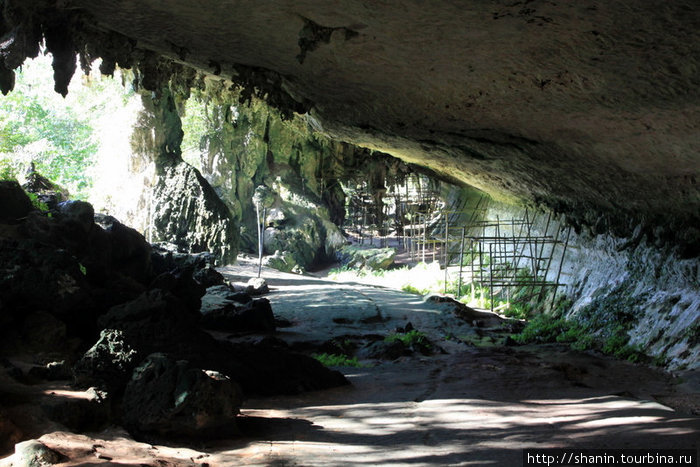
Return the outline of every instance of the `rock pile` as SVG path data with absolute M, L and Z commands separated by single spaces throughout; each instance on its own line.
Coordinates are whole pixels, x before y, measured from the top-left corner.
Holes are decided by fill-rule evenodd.
M 274 333 L 275 319 L 268 300 L 233 291 L 213 267 L 213 257 L 206 253 L 188 255 L 148 244 L 141 234 L 108 216 L 95 215 L 91 205 L 81 201 L 64 201 L 47 211 L 38 210 L 16 182 L 1 181 L 0 194 L 0 351 L 6 356 L 34 353 L 38 366 L 27 375 L 15 367 L 17 378 L 24 381 L 72 376 L 74 386 L 93 392 L 78 406 L 48 402 L 43 408 L 48 417 L 76 429 L 86 429 L 85 420 L 94 419 L 91 429 L 102 423 L 121 423 L 134 435 L 197 435 L 224 426 L 235 428 L 235 418 L 245 395 L 291 393 L 348 383 L 341 374 L 327 369 L 312 358 L 264 342 L 235 344 L 214 339 L 204 328 L 239 332 Z M 12 420 L 6 420 L 3 426 L 12 426 Z M 255 292 L 264 292 L 261 285 Z

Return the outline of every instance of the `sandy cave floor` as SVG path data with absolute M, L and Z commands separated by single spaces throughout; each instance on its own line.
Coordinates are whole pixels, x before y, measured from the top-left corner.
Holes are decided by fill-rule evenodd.
M 394 362 L 366 361 L 366 368 L 341 368 L 353 385 L 298 395 L 246 400 L 239 418 L 242 437 L 168 446 L 136 442 L 117 426 L 98 433 L 74 434 L 55 426 L 43 426 L 41 441 L 69 457 L 62 465 L 139 465 L 168 466 L 191 465 L 229 466 L 244 465 L 520 465 L 524 448 L 570 447 L 587 448 L 700 448 L 700 387 L 698 374 L 671 375 L 641 366 L 588 354 L 572 352 L 559 346 L 473 347 L 453 337 L 474 334 L 472 327 L 454 318 L 447 306 L 422 301 L 420 297 L 388 289 L 358 284 L 343 284 L 309 276 L 299 276 L 266 269 L 262 272 L 273 290 L 267 295 L 277 316 L 290 321 L 293 326 L 279 329 L 277 336 L 288 342 L 321 342 L 337 336 L 388 333 L 409 321 L 446 352 L 433 355 L 404 357 Z M 245 281 L 256 273 L 253 263 L 245 262 L 221 270 L 232 281 Z M 70 397 L 70 390 L 60 387 L 34 388 Z M 11 457 L 0 461 L 0 466 L 11 465 Z

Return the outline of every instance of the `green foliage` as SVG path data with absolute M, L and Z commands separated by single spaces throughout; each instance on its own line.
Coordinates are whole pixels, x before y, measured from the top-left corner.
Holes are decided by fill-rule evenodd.
M 87 270 L 86 268 L 83 264 L 79 263 L 79 269 L 82 275 L 87 275 Z
M 533 308 L 530 303 L 510 303 L 504 310 L 504 314 L 505 316 L 517 319 L 528 319 L 532 312 Z
M 17 169 L 11 161 L 6 159 L 0 159 L 0 180 L 16 180 L 17 176 Z
M 402 342 L 407 347 L 411 347 L 419 349 L 430 349 L 432 346 L 426 335 L 418 330 L 412 330 L 406 333 L 394 333 L 385 337 L 385 342 L 391 343 L 398 341 Z
M 181 122 L 183 133 L 183 140 L 181 144 L 182 154 L 183 160 L 201 171 L 201 154 L 205 147 L 206 136 L 209 132 L 209 126 L 213 125 L 207 114 L 207 107 L 206 102 L 197 95 L 194 95 L 185 102 L 184 114 L 181 118 Z
M 349 357 L 345 355 L 333 354 L 321 353 L 323 354 L 314 354 L 311 356 L 317 360 L 325 366 L 330 367 L 363 367 L 364 365 L 358 361 L 357 357 Z
M 626 326 L 620 324 L 611 330 L 606 330 L 604 337 L 599 329 L 599 335 L 594 335 L 595 330 L 588 325 L 566 319 L 557 315 L 538 315 L 528 323 L 521 333 L 511 337 L 520 344 L 535 343 L 550 343 L 554 342 L 568 344 L 574 350 L 581 351 L 591 349 L 597 349 L 608 355 L 612 355 L 620 359 L 626 359 L 632 362 L 638 362 L 647 359 L 640 347 L 628 345 L 629 339 Z
M 413 294 L 420 295 L 424 295 L 424 290 L 420 290 L 418 289 L 414 286 L 410 284 L 404 284 L 401 288 L 402 291 Z
M 85 85 L 80 87 L 80 76 L 74 77 L 67 99 L 63 98 L 53 91 L 53 73 L 50 56 L 41 56 L 36 59 L 26 61 L 17 77 L 15 90 L 4 97 L 0 97 L 0 178 L 19 175 L 34 161 L 37 171 L 70 191 L 74 198 L 86 199 L 92 183 L 90 172 L 99 146 L 92 120 L 109 106 L 123 104 L 130 94 L 120 84 L 109 78 L 83 78 Z
M 529 322 L 520 334 L 512 336 L 516 342 L 524 344 L 531 343 L 541 343 L 556 342 L 559 335 L 566 335 L 568 339 L 572 336 L 568 334 L 570 327 L 568 323 L 564 318 L 556 318 L 550 315 L 546 315 L 542 314 L 537 316 Z
M 25 192 L 31 201 L 33 206 L 37 209 L 45 212 L 49 210 L 48 205 L 39 199 L 37 194 L 29 192 Z

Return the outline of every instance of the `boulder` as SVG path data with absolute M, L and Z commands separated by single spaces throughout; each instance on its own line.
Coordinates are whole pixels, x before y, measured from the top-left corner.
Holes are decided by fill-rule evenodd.
M 42 366 L 36 366 L 31 368 L 28 372 L 28 378 L 52 381 L 68 380 L 72 378 L 72 372 L 70 366 L 63 360 L 59 361 L 54 361 Z
M 100 328 L 121 330 L 124 336 L 132 347 L 143 354 L 148 354 L 184 345 L 192 340 L 197 328 L 197 323 L 200 317 L 199 312 L 186 307 L 182 301 L 169 292 L 158 289 L 153 289 L 142 294 L 134 300 L 111 308 L 107 313 L 98 318 L 98 324 Z
M 114 329 L 103 329 L 98 340 L 82 357 L 74 366 L 73 373 L 77 387 L 84 387 L 97 386 L 111 392 L 120 393 L 129 381 L 132 372 L 138 362 L 138 353 L 126 340 L 123 331 Z
M 188 268 L 176 269 L 170 272 L 161 274 L 152 281 L 149 288 L 154 289 L 160 289 L 169 292 L 179 299 L 194 313 L 198 313 L 201 307 L 201 298 L 206 292 L 206 287 L 202 285 L 193 278 L 193 269 L 189 266 Z
M 256 343 L 219 343 L 218 352 L 208 355 L 208 360 L 214 367 L 228 375 L 239 383 L 247 395 L 265 396 L 283 394 L 297 394 L 301 392 L 325 389 L 350 384 L 342 373 L 327 368 L 315 359 L 305 355 L 293 352 L 286 348 L 270 345 L 270 341 L 264 339 Z
M 23 438 L 23 433 L 10 418 L 6 411 L 0 406 L 0 456 L 5 456 L 11 448 Z
M 395 360 L 403 356 L 408 356 L 412 354 L 412 351 L 400 341 L 387 342 L 385 341 L 376 341 L 368 344 L 364 347 L 358 350 L 357 357 L 361 359 Z
M 270 333 L 275 331 L 275 319 L 269 301 L 263 298 L 250 301 L 245 304 L 236 304 L 229 302 L 218 309 L 209 311 L 201 317 L 201 325 L 206 328 L 231 332 L 265 332 Z
M 76 223 L 87 234 L 92 228 L 94 224 L 94 209 L 92 205 L 84 201 L 76 200 L 68 200 L 58 204 L 58 209 L 63 221 Z
M 7 223 L 11 224 L 19 222 L 22 218 L 26 217 L 28 213 L 34 209 L 33 205 L 30 199 L 21 187 L 17 181 L 12 180 L 10 181 L 5 180 L 0 182 L 0 223 Z
M 362 247 L 354 245 L 346 245 L 339 250 L 337 256 L 342 265 L 352 268 L 365 268 L 374 270 L 385 269 L 389 268 L 394 262 L 396 250 L 392 248 L 382 248 Z
M 432 295 L 426 298 L 426 302 L 442 304 L 457 317 L 467 322 L 471 325 L 477 327 L 495 327 L 500 326 L 505 323 L 515 321 L 506 319 L 493 312 L 476 310 L 450 297 L 437 295 Z
M 171 271 L 175 269 L 191 268 L 195 273 L 200 270 L 209 266 L 214 267 L 217 258 L 209 252 L 189 253 L 179 250 L 178 246 L 170 243 L 159 242 L 152 245 L 152 260 L 154 267 L 154 272 L 158 274 Z
M 42 401 L 40 406 L 45 415 L 51 420 L 61 424 L 72 430 L 81 432 L 88 431 L 96 431 L 104 427 L 110 422 L 111 410 L 111 406 L 108 394 L 95 388 L 90 388 L 78 397 L 53 397 L 49 396 Z
M 36 171 L 34 163 L 31 163 L 26 177 L 26 181 L 21 187 L 28 192 L 38 195 L 40 201 L 47 203 L 50 209 L 54 209 L 59 203 L 68 199 L 70 195 L 68 190 L 53 182 Z
M 207 288 L 211 287 L 225 284 L 225 279 L 223 275 L 217 271 L 214 267 L 210 265 L 206 265 L 205 267 L 195 271 L 193 275 L 194 280 L 204 287 Z
M 257 277 L 259 278 L 251 278 L 247 283 L 246 290 L 245 292 L 250 295 L 256 296 L 257 295 L 261 295 L 269 293 L 269 287 L 265 279 Z
M 284 272 L 292 272 L 295 268 L 299 267 L 294 257 L 291 253 L 287 251 L 281 252 L 280 250 L 276 250 L 274 254 L 263 259 L 263 264 L 268 267 Z
M 111 247 L 110 268 L 114 271 L 125 276 L 129 277 L 142 284 L 146 284 L 152 279 L 153 271 L 151 260 L 151 246 L 139 232 L 119 222 L 115 219 L 111 217 L 111 222 L 106 225 L 105 231 L 108 235 L 108 240 Z
M 15 452 L 12 465 L 27 467 L 41 467 L 56 464 L 62 461 L 63 456 L 57 452 L 49 448 L 38 440 L 29 440 L 16 444 L 15 448 Z
M 34 350 L 43 351 L 47 351 L 58 350 L 64 347 L 66 343 L 67 329 L 65 322 L 56 318 L 53 314 L 43 311 L 39 311 L 30 314 L 25 317 L 22 329 L 22 334 L 27 345 Z
M 221 373 L 191 367 L 188 362 L 183 360 L 177 361 L 165 354 L 157 353 L 147 357 L 145 361 L 134 370 L 132 378 L 125 390 L 122 406 L 124 426 L 133 434 L 150 433 L 168 436 L 193 436 L 205 434 L 224 426 L 230 428 L 234 423 L 243 399 L 241 391 L 237 384 Z

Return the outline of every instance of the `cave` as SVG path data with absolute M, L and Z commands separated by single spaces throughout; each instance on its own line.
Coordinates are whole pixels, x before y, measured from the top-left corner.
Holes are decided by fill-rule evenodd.
M 532 458 L 574 449 L 593 464 L 597 455 L 683 456 L 697 464 L 700 435 L 700 10 L 691 2 L 431 1 L 305 1 L 0 0 L 0 92 L 11 97 L 27 59 L 51 55 L 54 92 L 66 98 L 72 81 L 97 63 L 103 76 L 116 75 L 134 94 L 131 125 L 120 147 L 140 191 L 117 213 L 71 196 L 32 167 L 24 184 L 0 178 L 0 465 L 336 465 L 341 464 L 534 465 Z

